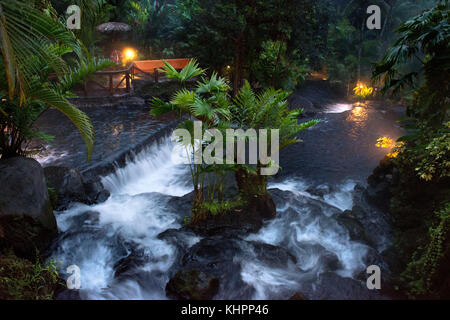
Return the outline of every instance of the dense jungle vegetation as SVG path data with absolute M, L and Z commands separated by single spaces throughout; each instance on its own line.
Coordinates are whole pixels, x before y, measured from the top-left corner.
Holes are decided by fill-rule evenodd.
M 0 0 L 0 159 L 22 155 L 28 156 L 40 151 L 28 148 L 30 140 L 37 138 L 52 139 L 32 126 L 47 108 L 56 108 L 70 119 L 82 135 L 90 154 L 93 146 L 94 129 L 88 116 L 70 103 L 71 89 L 92 73 L 116 66 L 109 60 L 111 49 L 137 48 L 138 59 L 196 58 L 185 70 L 180 73 L 166 66 L 166 74 L 180 83 L 180 89 L 170 101 L 153 100 L 151 113 L 156 117 L 169 111 L 183 112 L 204 122 L 208 126 L 225 130 L 234 122 L 240 128 L 281 128 L 281 147 L 296 143 L 296 134 L 318 123 L 317 121 L 298 123 L 299 111 L 288 110 L 286 99 L 291 91 L 301 86 L 307 77 L 314 76 L 328 80 L 333 87 L 351 96 L 353 88 L 363 83 L 375 89 L 362 96 L 371 99 L 384 99 L 404 105 L 407 116 L 400 120 L 407 134 L 396 142 L 395 152 L 376 169 L 394 173 L 399 178 L 392 182 L 390 210 L 396 233 L 394 253 L 400 261 L 394 267 L 389 287 L 391 296 L 415 298 L 450 298 L 450 290 L 450 96 L 450 4 L 447 0 L 130 0 Z M 210 213 L 235 209 L 248 199 L 265 195 L 267 182 L 253 169 L 243 166 L 192 165 L 191 169 L 195 191 L 192 223 Z M 237 199 L 225 202 L 221 180 L 205 184 L 210 173 L 223 178 L 228 171 L 234 171 L 240 194 Z M 133 31 L 112 36 L 96 32 L 96 26 L 109 21 L 128 23 Z M 82 11 L 81 29 L 72 31 L 66 28 L 67 6 L 78 4 Z M 381 30 L 369 30 L 366 26 L 367 6 L 379 5 L 383 17 Z M 185 86 L 186 81 L 200 76 L 195 89 Z M 180 127 L 193 131 L 193 120 L 182 122 Z M 12 259 L 5 252 L 2 261 Z M 1 281 L 10 281 L 2 274 Z

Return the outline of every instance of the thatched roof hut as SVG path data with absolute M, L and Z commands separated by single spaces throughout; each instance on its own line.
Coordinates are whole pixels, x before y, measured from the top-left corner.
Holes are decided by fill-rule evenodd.
M 125 23 L 117 22 L 107 22 L 97 26 L 96 30 L 99 32 L 104 33 L 127 32 L 131 31 L 131 26 Z

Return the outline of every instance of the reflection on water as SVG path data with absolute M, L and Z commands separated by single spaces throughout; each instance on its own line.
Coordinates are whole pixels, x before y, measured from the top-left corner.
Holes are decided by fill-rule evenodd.
M 354 122 L 358 124 L 358 123 L 366 121 L 368 118 L 368 112 L 366 108 L 362 106 L 355 106 L 348 115 L 346 120 Z
M 351 104 L 339 103 L 337 104 L 333 104 L 326 107 L 324 111 L 326 113 L 341 113 L 352 109 L 352 105 Z
M 402 116 L 402 109 L 386 108 L 382 103 L 370 102 L 366 104 L 358 103 L 350 110 L 339 113 L 324 113 L 320 115 L 322 122 L 310 130 L 303 131 L 299 136 L 304 142 L 290 146 L 280 154 L 280 165 L 282 169 L 275 179 L 277 181 L 285 176 L 296 175 L 303 179 L 317 183 L 341 183 L 347 180 L 352 180 L 363 183 L 371 173 L 373 169 L 386 154 L 388 150 L 375 147 L 379 136 L 388 136 L 395 140 L 402 135 L 402 130 L 396 120 Z

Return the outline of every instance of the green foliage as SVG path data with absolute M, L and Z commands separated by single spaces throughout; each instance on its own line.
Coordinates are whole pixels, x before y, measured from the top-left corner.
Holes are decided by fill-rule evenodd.
M 295 137 L 301 132 L 319 123 L 319 120 L 313 120 L 303 123 L 298 123 L 298 116 L 302 113 L 303 109 L 289 110 L 287 99 L 289 93 L 281 90 L 277 90 L 270 88 L 260 94 L 256 94 L 252 89 L 249 83 L 245 81 L 243 86 L 234 100 L 234 104 L 232 107 L 233 122 L 237 123 L 242 129 L 254 128 L 255 130 L 260 129 L 279 129 L 280 149 L 301 141 Z
M 203 214 L 198 212 L 205 212 L 204 216 L 217 216 L 217 215 L 230 213 L 235 209 L 240 208 L 245 205 L 245 201 L 241 199 L 236 199 L 238 200 L 228 201 L 224 201 L 220 202 L 216 201 L 207 201 L 203 202 L 201 206 L 197 208 L 197 212 L 200 217 Z
M 409 289 L 408 293 L 411 298 L 431 297 L 440 298 L 438 289 L 441 289 L 441 282 L 446 280 L 445 279 L 448 266 L 444 260 L 450 258 L 450 249 L 448 242 L 450 239 L 450 203 L 446 203 L 435 214 L 434 220 L 437 221 L 429 228 L 428 237 L 428 241 L 425 247 L 419 247 L 414 256 L 412 261 L 408 265 L 407 269 L 401 275 L 409 281 Z
M 180 23 L 178 27 L 174 28 L 174 37 L 186 53 L 196 57 L 211 70 L 221 70 L 228 65 L 233 66 L 233 93 L 237 92 L 241 86 L 243 79 L 248 79 L 252 82 L 268 82 L 272 86 L 275 80 L 266 79 L 265 75 L 271 72 L 270 68 L 264 69 L 264 60 L 269 58 L 273 63 L 271 44 L 278 43 L 283 51 L 283 58 L 285 66 L 275 72 L 269 78 L 276 78 L 283 75 L 283 86 L 293 87 L 301 79 L 304 61 L 299 59 L 299 53 L 302 52 L 302 58 L 317 61 L 324 48 L 326 29 L 322 30 L 322 26 L 328 22 L 322 20 L 327 7 L 325 1 L 297 0 L 258 0 L 254 1 L 224 0 L 215 1 L 203 0 L 185 0 L 178 1 L 176 10 Z M 290 76 L 293 83 L 288 83 L 285 76 Z M 285 70 L 289 65 L 292 70 Z
M 411 298 L 444 298 L 450 295 L 448 288 L 448 263 L 450 256 L 448 231 L 450 207 L 448 201 L 450 193 L 449 184 L 450 145 L 449 132 L 449 107 L 450 49 L 449 44 L 450 36 L 449 5 L 448 1 L 442 1 L 437 5 L 402 24 L 398 30 L 399 39 L 376 66 L 374 74 L 375 80 L 381 80 L 384 86 L 383 92 L 397 92 L 408 87 L 414 91 L 403 125 L 409 134 L 399 139 L 402 143 L 395 152 L 399 154 L 393 161 L 400 174 L 398 183 L 394 188 L 391 210 L 399 227 L 397 240 L 401 261 L 409 261 L 399 276 L 399 283 Z M 415 61 L 418 68 L 406 71 L 411 65 L 410 61 Z
M 52 208 L 57 208 L 58 204 L 58 194 L 55 188 L 51 187 L 47 181 L 47 188 L 51 204 L 52 204 Z
M 426 181 L 449 179 L 450 177 L 450 122 L 447 122 L 446 127 L 441 130 L 435 137 L 433 137 L 429 143 L 425 145 L 421 155 L 417 155 L 420 161 L 416 169 L 419 176 Z
M 173 29 L 177 24 L 174 13 L 175 5 L 166 3 L 168 1 L 146 0 L 134 0 L 128 2 L 126 13 L 126 22 L 133 26 L 133 32 L 132 36 L 135 44 L 141 47 L 147 58 L 167 58 L 174 55 L 172 47 L 173 43 L 170 39 L 169 35 Z
M 305 80 L 307 74 L 310 70 L 307 58 L 302 61 L 301 56 L 298 50 L 295 50 L 290 54 L 291 58 L 287 54 L 287 46 L 286 42 L 269 40 L 262 43 L 262 51 L 257 59 L 251 62 L 251 73 L 255 81 L 256 81 L 264 88 L 270 87 L 281 88 L 287 90 L 292 90 L 294 89 Z
M 206 70 L 199 67 L 198 63 L 195 59 L 191 59 L 187 65 L 179 72 L 164 60 L 163 59 L 164 66 L 165 64 L 164 69 L 160 70 L 160 71 L 164 72 L 169 79 L 177 80 L 183 83 L 197 76 L 203 75 L 204 74 Z
M 0 125 L 7 129 L 2 131 L 0 152 L 3 158 L 25 153 L 26 143 L 37 135 L 43 135 L 30 128 L 47 106 L 53 107 L 67 116 L 77 128 L 86 144 L 89 158 L 92 152 L 94 135 L 92 123 L 86 114 L 72 105 L 65 97 L 72 85 L 80 81 L 89 74 L 110 65 L 107 61 L 82 57 L 83 47 L 71 31 L 67 29 L 65 25 L 44 12 L 33 7 L 25 1 L 1 0 L 0 5 L 0 35 L 2 54 L 0 61 L 0 75 L 8 80 L 0 84 L 1 104 Z M 69 53 L 79 58 L 73 67 L 62 58 Z M 56 77 L 56 81 L 48 80 L 53 73 Z
M 395 92 L 406 87 L 417 88 L 417 80 L 421 74 L 424 81 L 413 103 L 408 110 L 408 115 L 427 122 L 431 125 L 442 125 L 448 115 L 450 108 L 449 92 L 450 62 L 450 21 L 449 17 L 450 5 L 447 1 L 442 1 L 439 5 L 405 22 L 398 30 L 400 37 L 377 66 L 374 72 L 374 80 L 382 79 L 385 93 L 389 89 Z M 420 69 L 401 73 L 401 67 L 412 60 L 417 60 L 420 64 Z
M 16 257 L 13 253 L 8 253 L 4 255 L 0 254 L 0 300 L 52 300 L 57 289 L 62 285 L 62 281 L 57 271 L 57 266 L 55 262 L 51 261 L 44 265 L 37 259 L 36 263 L 32 263 L 28 260 Z
M 205 212 L 213 213 L 227 209 L 229 205 L 223 201 L 223 183 L 228 172 L 234 172 L 238 180 L 238 187 L 244 188 L 244 184 L 250 184 L 251 194 L 240 189 L 240 193 L 251 196 L 267 193 L 267 180 L 252 165 L 214 164 L 195 163 L 196 149 L 204 149 L 214 143 L 214 139 L 198 142 L 194 141 L 194 118 L 202 121 L 202 138 L 209 129 L 215 129 L 222 133 L 222 137 L 226 137 L 225 130 L 232 128 L 245 130 L 249 128 L 257 129 L 279 129 L 280 149 L 300 141 L 297 137 L 298 133 L 318 123 L 318 120 L 314 120 L 298 124 L 298 117 L 303 110 L 289 110 L 287 99 L 289 93 L 283 91 L 270 88 L 257 95 L 251 88 L 247 80 L 233 101 L 228 94 L 230 87 L 225 79 L 213 73 L 210 78 L 203 78 L 198 82 L 195 90 L 182 89 L 175 93 L 171 101 L 167 102 L 157 98 L 154 99 L 150 111 L 152 115 L 158 116 L 168 112 L 175 112 L 188 114 L 191 118 L 182 122 L 177 128 L 186 130 L 190 133 L 191 141 L 179 141 L 185 149 L 187 155 L 194 188 L 194 200 L 193 211 L 196 217 Z M 194 77 L 203 72 L 192 72 L 192 66 L 187 66 L 189 73 L 183 70 L 179 73 L 166 64 L 166 69 L 171 78 L 177 79 L 184 84 L 189 78 L 180 75 L 185 74 Z M 267 147 L 271 148 L 270 133 Z M 205 197 L 209 203 L 204 207 Z M 264 166 L 271 166 L 274 162 L 270 162 Z M 241 137 L 234 137 L 232 143 Z M 226 162 L 222 155 L 221 163 Z M 201 70 L 195 65 L 194 70 Z M 249 179 L 242 178 L 245 174 Z M 262 167 L 259 163 L 257 168 Z

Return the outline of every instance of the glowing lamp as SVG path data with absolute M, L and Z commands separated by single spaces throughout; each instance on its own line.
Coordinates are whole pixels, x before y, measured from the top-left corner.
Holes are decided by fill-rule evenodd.
M 134 49 L 128 48 L 126 49 L 125 49 L 123 53 L 124 59 L 124 60 L 129 61 L 134 60 L 136 57 L 136 51 Z

